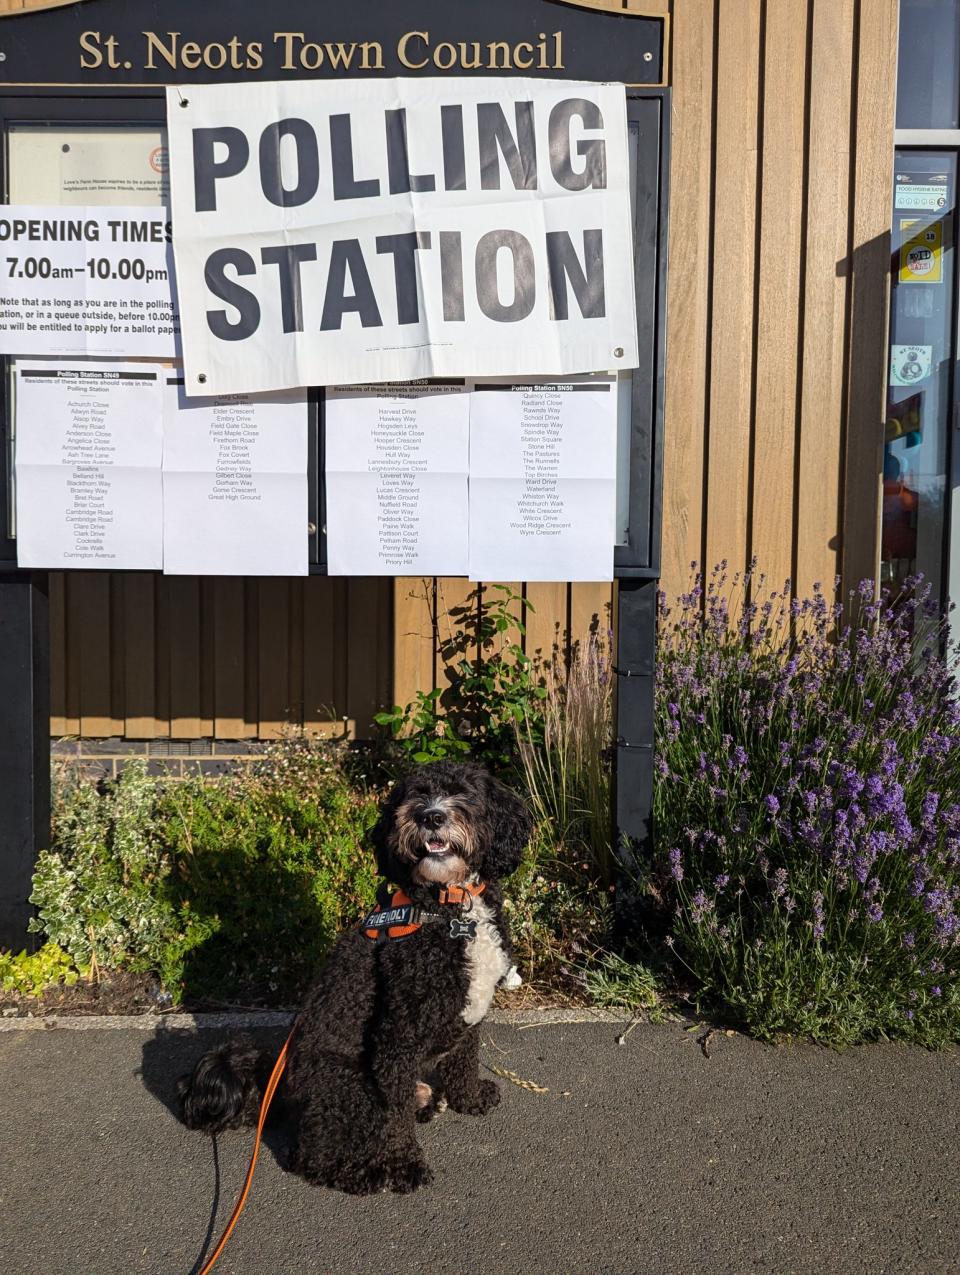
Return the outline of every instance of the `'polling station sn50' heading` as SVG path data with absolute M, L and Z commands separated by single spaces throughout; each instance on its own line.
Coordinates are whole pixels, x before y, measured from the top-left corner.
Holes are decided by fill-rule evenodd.
M 187 393 L 238 392 L 441 376 L 554 375 L 637 366 L 637 348 L 625 93 L 622 85 L 491 78 L 482 80 L 438 79 L 335 83 L 299 82 L 169 88 L 167 97 L 174 238 Z

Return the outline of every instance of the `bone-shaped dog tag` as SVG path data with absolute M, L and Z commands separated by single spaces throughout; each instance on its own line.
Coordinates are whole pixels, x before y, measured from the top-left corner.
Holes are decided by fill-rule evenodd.
M 474 919 L 466 921 L 454 918 L 450 922 L 450 938 L 465 938 L 472 939 L 476 936 L 477 923 Z

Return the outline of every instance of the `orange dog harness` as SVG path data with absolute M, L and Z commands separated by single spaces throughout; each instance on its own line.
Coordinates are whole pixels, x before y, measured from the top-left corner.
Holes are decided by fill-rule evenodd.
M 439 913 L 428 912 L 416 905 L 402 889 L 396 889 L 386 904 L 368 915 L 360 925 L 366 936 L 375 941 L 405 938 L 417 932 L 425 922 L 449 922 L 451 937 L 474 937 L 476 922 L 464 921 Z M 483 893 L 485 885 L 468 885 L 441 887 L 436 900 L 441 904 L 464 904 Z

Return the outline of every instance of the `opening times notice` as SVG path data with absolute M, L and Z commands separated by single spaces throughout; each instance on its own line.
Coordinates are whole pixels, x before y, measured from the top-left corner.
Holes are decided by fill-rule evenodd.
M 0 353 L 31 356 L 171 358 L 178 356 L 180 325 L 173 294 L 173 261 L 169 215 L 165 209 L 145 207 L 0 205 Z
M 433 381 L 351 386 L 326 390 L 326 473 L 328 568 L 331 574 L 388 575 L 466 575 L 468 559 L 468 471 L 470 398 L 463 380 Z
M 18 562 L 21 566 L 55 568 L 159 569 L 163 563 L 161 383 L 159 371 L 119 363 L 104 367 L 26 364 L 16 364 L 16 490 Z

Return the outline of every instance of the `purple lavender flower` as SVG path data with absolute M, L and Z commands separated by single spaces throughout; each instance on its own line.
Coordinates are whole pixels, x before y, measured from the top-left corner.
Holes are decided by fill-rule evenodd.
M 819 940 L 823 938 L 825 933 L 824 894 L 818 890 L 813 893 L 813 934 L 815 939 Z
M 682 857 L 680 847 L 675 847 L 669 850 L 670 869 L 672 878 L 678 882 L 683 880 L 684 873 L 682 863 Z
M 698 889 L 691 898 L 690 912 L 691 918 L 694 923 L 699 925 L 713 908 L 713 904 L 707 897 L 702 889 Z

